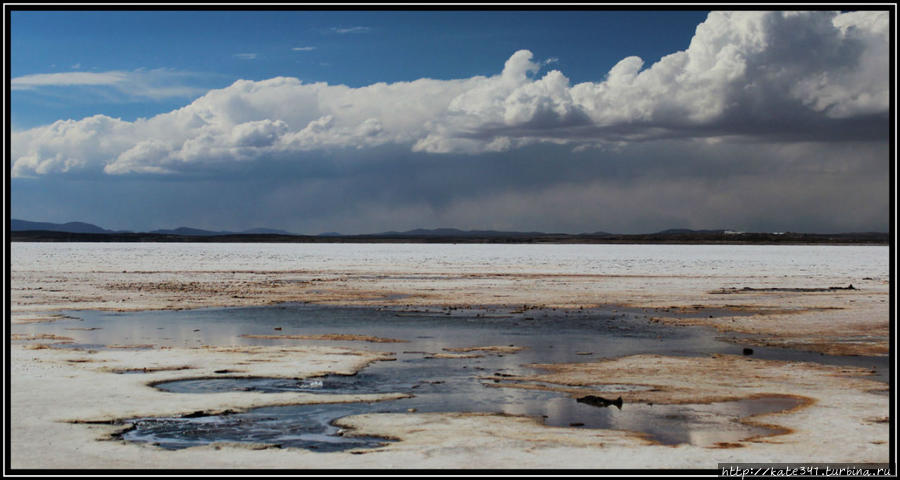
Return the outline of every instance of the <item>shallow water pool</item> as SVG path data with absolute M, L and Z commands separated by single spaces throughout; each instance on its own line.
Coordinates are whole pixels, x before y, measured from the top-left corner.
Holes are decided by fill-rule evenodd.
M 508 379 L 537 372 L 529 364 L 585 362 L 636 354 L 688 355 L 741 354 L 743 346 L 718 340 L 714 331 L 702 328 L 665 326 L 649 321 L 650 312 L 604 309 L 564 311 L 530 309 L 519 313 L 487 307 L 464 310 L 399 311 L 368 308 L 342 308 L 295 304 L 265 307 L 119 313 L 83 311 L 66 313 L 75 318 L 30 326 L 36 333 L 67 328 L 77 345 L 150 344 L 155 346 L 322 344 L 391 352 L 397 360 L 373 364 L 356 375 L 301 379 L 237 378 L 225 371 L 221 377 L 159 384 L 154 387 L 186 395 L 235 390 L 272 392 L 371 393 L 406 393 L 413 397 L 385 402 L 306 405 L 261 408 L 242 413 L 180 417 L 131 419 L 132 428 L 121 435 L 127 441 L 146 442 L 173 449 L 216 442 L 245 442 L 328 451 L 376 447 L 389 441 L 381 438 L 355 437 L 333 425 L 334 419 L 362 413 L 445 412 L 482 412 L 529 416 L 548 426 L 615 429 L 640 432 L 653 442 L 672 445 L 684 443 L 709 446 L 780 433 L 773 429 L 740 421 L 749 416 L 794 408 L 798 401 L 783 396 L 699 405 L 653 405 L 624 403 L 602 407 L 576 401 L 578 396 L 546 391 L 502 387 Z M 872 363 L 878 359 L 834 357 L 779 349 L 754 348 L 754 357 L 787 360 Z M 282 339 L 277 335 L 320 335 L 325 334 L 365 335 L 400 340 L 396 343 Z M 613 400 L 643 386 L 606 384 L 600 378 L 596 384 L 583 392 Z M 436 354 L 459 348 L 495 345 L 523 347 L 515 352 L 472 351 L 469 358 L 435 358 Z

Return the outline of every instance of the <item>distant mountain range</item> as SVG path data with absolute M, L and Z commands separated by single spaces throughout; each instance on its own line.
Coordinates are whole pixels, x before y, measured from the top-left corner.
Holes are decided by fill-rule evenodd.
M 475 237 L 483 238 L 488 237 L 529 237 L 551 235 L 566 235 L 532 231 L 530 232 L 483 230 L 464 230 L 453 228 L 438 228 L 434 229 L 417 229 L 405 231 L 391 231 L 370 234 L 346 235 L 336 232 L 325 232 L 317 235 L 321 237 L 342 237 L 346 236 L 359 237 Z M 10 231 L 48 231 L 74 233 L 132 233 L 124 230 L 115 231 L 106 229 L 92 224 L 81 222 L 72 222 L 61 224 L 45 222 L 35 222 L 11 218 Z M 160 229 L 144 232 L 153 234 L 191 236 L 216 236 L 241 234 L 282 235 L 298 235 L 284 230 L 265 228 L 250 229 L 238 232 L 228 231 L 215 231 L 199 229 L 188 227 L 180 227 L 173 229 Z M 614 235 L 606 232 L 596 232 L 581 234 L 595 236 Z M 679 234 L 690 230 L 677 230 Z M 676 233 L 675 229 L 665 233 Z
M 115 231 L 104 229 L 95 225 L 82 222 L 70 222 L 62 224 L 58 224 L 45 222 L 34 222 L 15 219 L 10 219 L 10 231 L 50 231 L 74 233 L 117 233 Z
M 663 235 L 668 235 L 691 234 L 722 234 L 726 232 L 726 230 L 702 230 L 680 229 L 667 229 L 654 234 Z
M 890 239 L 887 232 L 863 232 L 824 234 L 787 232 L 744 232 L 729 230 L 707 230 L 671 229 L 645 234 L 617 234 L 600 231 L 576 234 L 483 230 L 462 230 L 454 228 L 419 229 L 404 231 L 389 231 L 380 233 L 346 235 L 335 232 L 328 232 L 313 236 L 296 234 L 279 229 L 257 228 L 238 232 L 214 231 L 185 227 L 140 232 L 114 231 L 83 222 L 72 222 L 61 224 L 10 219 L 10 228 L 16 241 L 149 241 L 230 242 L 417 242 L 437 243 L 446 242 L 481 243 L 847 243 L 888 243 Z
M 360 235 L 363 236 L 386 237 L 487 237 L 513 237 L 520 236 L 527 237 L 549 235 L 544 232 L 528 232 L 506 231 L 484 230 L 470 230 L 466 231 L 454 228 L 439 228 L 435 229 L 416 229 L 402 232 L 392 231 L 373 234 Z
M 10 231 L 47 231 L 73 233 L 132 233 L 127 231 L 113 231 L 92 224 L 81 222 L 71 222 L 60 224 L 44 222 L 34 222 L 17 219 L 10 219 Z M 213 236 L 243 234 L 284 235 L 296 235 L 288 231 L 265 228 L 256 228 L 238 232 L 224 231 L 212 231 L 186 227 L 181 227 L 174 229 L 161 229 L 145 232 L 155 234 L 189 236 Z
M 211 231 L 186 227 L 181 227 L 174 229 L 164 229 L 154 230 L 146 233 L 173 235 L 196 236 L 217 236 L 224 235 L 247 234 L 296 235 L 293 233 L 282 230 L 264 228 L 256 228 L 238 232 L 224 231 Z

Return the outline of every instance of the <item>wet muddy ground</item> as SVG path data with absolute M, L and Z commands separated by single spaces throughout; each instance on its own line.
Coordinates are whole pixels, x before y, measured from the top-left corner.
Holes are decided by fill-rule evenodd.
M 576 387 L 526 381 L 541 372 L 531 364 L 566 364 L 592 362 L 638 354 L 703 357 L 714 354 L 751 355 L 755 358 L 866 366 L 876 378 L 887 379 L 887 363 L 884 357 L 843 357 L 773 348 L 748 348 L 720 338 L 711 328 L 661 326 L 646 309 L 599 308 L 574 310 L 485 307 L 474 309 L 375 309 L 289 304 L 267 307 L 135 312 L 67 311 L 59 322 L 18 325 L 14 339 L 26 340 L 66 338 L 66 342 L 51 343 L 54 347 L 77 350 L 133 347 L 139 349 L 208 345 L 267 346 L 327 343 L 390 354 L 392 361 L 378 361 L 356 374 L 305 378 L 261 378 L 240 370 L 216 369 L 214 378 L 192 378 L 189 366 L 170 369 L 183 371 L 186 379 L 149 384 L 152 388 L 185 395 L 237 392 L 344 394 L 403 393 L 410 397 L 391 401 L 316 405 L 294 405 L 212 414 L 200 411 L 174 417 L 117 419 L 126 430 L 116 438 L 174 449 L 221 442 L 240 442 L 327 452 L 384 446 L 389 438 L 350 435 L 334 424 L 341 417 L 371 413 L 438 412 L 490 413 L 529 416 L 548 426 L 613 429 L 636 432 L 652 443 L 667 445 L 689 444 L 706 447 L 734 445 L 744 440 L 786 433 L 786 429 L 747 421 L 753 416 L 787 411 L 803 405 L 802 400 L 781 394 L 713 402 L 675 404 L 629 401 L 637 393 L 655 388 L 642 384 L 615 384 L 598 377 L 596 383 Z M 149 367 L 114 372 L 137 375 L 159 371 Z M 702 314 L 692 310 L 681 314 L 686 317 Z M 66 331 L 71 337 L 57 337 L 59 331 Z

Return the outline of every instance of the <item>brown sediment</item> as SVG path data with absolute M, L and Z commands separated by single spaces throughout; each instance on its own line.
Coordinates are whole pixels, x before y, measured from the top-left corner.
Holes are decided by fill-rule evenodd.
M 858 289 L 850 294 L 841 294 L 849 297 L 840 305 L 842 299 L 823 294 L 812 303 L 803 303 L 791 308 L 771 308 L 747 307 L 741 311 L 730 305 L 724 308 L 743 314 L 729 317 L 728 313 L 704 316 L 674 316 L 666 313 L 684 313 L 685 309 L 655 312 L 649 321 L 678 326 L 702 326 L 711 327 L 723 333 L 736 333 L 748 335 L 740 338 L 721 337 L 722 340 L 743 344 L 787 348 L 833 355 L 859 355 L 874 356 L 889 354 L 889 324 L 887 320 L 887 305 L 876 301 L 881 294 L 863 294 Z M 785 303 L 792 303 L 791 294 L 778 293 Z
M 842 290 L 859 290 L 851 284 L 846 287 L 838 287 L 834 286 L 828 287 L 761 287 L 763 288 L 747 287 L 739 288 L 733 287 L 710 291 L 711 294 L 733 294 L 742 293 L 765 292 L 786 292 L 803 293 L 826 292 L 832 292 Z
M 72 359 L 67 359 L 66 362 L 73 363 L 101 363 L 106 361 L 104 360 L 99 360 L 91 358 L 74 358 Z
M 795 340 L 788 338 L 773 339 L 769 338 L 751 338 L 745 337 L 740 339 L 726 338 L 720 339 L 736 343 L 767 347 L 774 347 L 814 352 L 828 355 L 845 356 L 880 356 L 889 355 L 890 347 L 886 341 L 848 341 L 838 338 L 834 339 L 830 342 L 824 341 L 809 341 L 805 338 Z
M 745 425 L 770 429 L 769 433 L 753 436 L 743 439 L 744 442 L 750 442 L 769 441 L 776 437 L 792 434 L 796 430 L 780 425 L 757 420 L 758 417 L 790 414 L 809 407 L 818 403 L 815 399 L 799 395 L 789 394 L 769 395 L 771 394 L 754 394 L 745 398 L 749 399 L 760 399 L 777 397 L 797 400 L 797 404 L 793 407 L 777 411 L 753 415 L 741 418 L 737 421 Z
M 10 339 L 14 341 L 24 341 L 47 340 L 54 340 L 62 342 L 74 342 L 74 339 L 70 337 L 61 336 L 53 334 L 37 334 L 33 335 L 12 333 L 10 335 Z
M 788 308 L 781 306 L 762 304 L 745 305 L 729 304 L 718 305 L 714 304 L 708 304 L 704 305 L 678 306 L 657 307 L 653 309 L 657 314 L 668 313 L 684 314 L 697 313 L 701 313 L 705 310 L 711 310 L 725 312 L 732 312 L 742 314 L 743 316 L 750 315 L 762 316 L 769 315 L 782 315 L 801 314 L 832 310 L 843 310 L 845 307 L 825 306 L 800 306 Z M 698 320 L 697 318 L 689 317 L 685 317 L 684 320 Z M 718 312 L 714 317 L 724 315 Z M 640 308 L 632 305 L 628 305 L 633 308 Z
M 558 309 L 559 313 L 587 308 L 620 306 L 648 310 L 648 314 L 667 324 L 711 326 L 721 331 L 753 334 L 762 342 L 788 340 L 787 347 L 828 353 L 870 355 L 888 350 L 888 283 L 871 279 L 806 278 L 782 280 L 769 285 L 758 276 L 736 274 L 732 277 L 693 275 L 619 275 L 524 272 L 395 271 L 372 273 L 339 266 L 332 270 L 208 270 L 185 272 L 166 270 L 133 272 L 123 266 L 120 270 L 89 272 L 35 272 L 13 269 L 10 297 L 14 320 L 43 315 L 48 311 L 72 308 L 125 311 L 135 310 L 268 305 L 291 302 L 381 307 L 395 309 L 400 316 L 419 307 L 467 308 L 473 305 L 495 305 L 512 315 L 526 315 L 533 309 Z M 874 332 L 881 337 L 849 344 L 839 339 Z M 711 314 L 686 318 L 664 313 L 701 313 L 709 308 Z M 716 292 L 738 291 L 744 294 L 723 295 Z M 728 311 L 742 314 L 737 318 L 729 318 Z M 740 290 L 749 284 L 753 290 Z
M 156 346 L 152 344 L 113 344 L 111 345 L 106 345 L 106 348 L 115 349 L 151 349 Z
M 345 341 L 359 341 L 375 343 L 407 343 L 407 340 L 395 339 L 353 334 L 333 334 L 311 335 L 267 335 L 245 334 L 240 337 L 259 339 L 278 339 L 301 340 Z
M 890 421 L 890 417 L 876 417 L 874 418 L 867 418 L 866 421 L 873 423 L 889 423 Z
M 696 275 L 611 275 L 578 273 L 421 271 L 359 272 L 346 267 L 317 270 L 209 270 L 182 272 L 167 269 L 133 272 L 124 267 L 120 270 L 91 272 L 32 272 L 13 269 L 12 312 L 19 318 L 31 311 L 77 307 L 106 310 L 179 309 L 203 307 L 269 305 L 284 302 L 304 302 L 335 305 L 377 306 L 397 309 L 401 316 L 404 308 L 439 305 L 451 309 L 496 304 L 499 298 L 510 312 L 539 308 L 576 309 L 616 305 L 651 309 L 654 316 L 667 310 L 683 313 L 715 308 L 713 318 L 661 318 L 662 323 L 711 326 L 720 330 L 753 333 L 766 342 L 802 333 L 803 340 L 794 342 L 801 347 L 825 336 L 824 343 L 842 343 L 836 339 L 878 328 L 886 340 L 888 319 L 887 283 L 867 277 L 862 279 L 791 279 L 770 285 L 753 275 L 727 277 Z M 874 351 L 866 346 L 839 346 L 835 352 L 865 354 L 886 350 L 887 340 L 862 342 L 879 344 Z M 751 328 L 745 319 L 733 323 L 726 312 L 754 313 Z M 721 295 L 716 292 L 738 291 L 744 295 Z M 814 322 L 815 328 L 804 328 Z
M 10 320 L 12 324 L 23 324 L 46 323 L 50 323 L 66 319 L 71 319 L 76 318 L 63 314 L 53 313 L 41 315 L 33 315 L 18 313 L 13 313 Z
M 795 396 L 799 399 L 806 398 L 791 389 L 791 380 L 806 386 L 807 378 L 798 381 L 797 377 L 818 377 L 835 384 L 863 389 L 877 387 L 880 382 L 848 376 L 872 374 L 869 370 L 853 367 L 836 367 L 807 363 L 761 360 L 732 355 L 714 355 L 710 357 L 670 357 L 658 355 L 634 355 L 590 363 L 530 365 L 549 373 L 514 377 L 517 383 L 503 382 L 485 385 L 497 387 L 545 390 L 582 395 L 590 388 L 602 383 L 645 385 L 653 388 L 618 392 L 627 403 L 643 403 L 666 404 L 707 403 L 738 400 L 754 396 Z M 595 394 L 602 396 L 609 393 L 598 389 Z
M 478 358 L 482 358 L 485 356 L 481 354 L 476 354 L 460 353 L 456 354 L 452 353 L 435 353 L 433 354 L 428 354 L 423 358 L 430 359 L 463 359 Z
M 444 348 L 442 349 L 449 352 L 457 352 L 464 353 L 476 351 L 481 351 L 499 353 L 514 353 L 523 350 L 525 347 L 509 345 L 507 346 L 486 346 L 466 347 Z
M 174 371 L 179 371 L 192 369 L 193 367 L 185 365 L 179 366 L 171 366 L 149 367 L 121 368 L 111 368 L 106 371 L 113 373 L 119 374 L 136 373 L 150 373 Z

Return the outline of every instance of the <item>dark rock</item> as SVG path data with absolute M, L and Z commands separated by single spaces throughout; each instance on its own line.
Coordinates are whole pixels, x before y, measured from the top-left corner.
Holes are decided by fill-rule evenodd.
M 621 396 L 614 400 L 610 400 L 602 397 L 591 395 L 586 395 L 588 396 L 581 397 L 576 400 L 579 403 L 584 403 L 592 406 L 599 407 L 607 407 L 613 405 L 620 409 L 622 408 L 623 401 Z
M 744 348 L 743 351 L 743 355 L 752 355 L 754 352 L 752 348 Z

